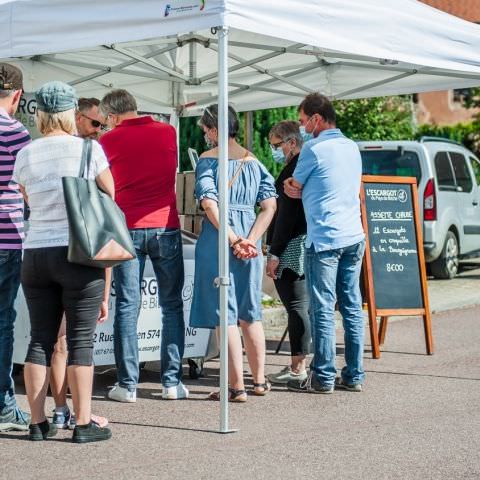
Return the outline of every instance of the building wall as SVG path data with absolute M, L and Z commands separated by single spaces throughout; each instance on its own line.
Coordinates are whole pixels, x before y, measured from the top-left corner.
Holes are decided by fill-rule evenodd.
M 420 0 L 424 3 L 433 7 L 471 22 L 480 22 L 480 0 Z
M 419 124 L 427 123 L 439 125 L 449 125 L 472 120 L 473 116 L 480 111 L 473 109 L 467 109 L 463 108 L 461 101 L 456 101 L 453 91 L 441 91 L 417 94 L 418 99 L 416 115 Z M 480 0 L 420 0 L 424 3 L 468 21 L 480 23 Z

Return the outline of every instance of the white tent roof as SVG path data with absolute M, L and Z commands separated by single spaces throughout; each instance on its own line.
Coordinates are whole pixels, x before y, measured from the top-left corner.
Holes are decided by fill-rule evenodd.
M 64 0 L 0 0 L 0 58 L 18 61 L 25 73 L 26 89 L 31 91 L 52 78 L 68 81 L 75 85 L 79 94 L 101 96 L 110 88 L 127 88 L 138 98 L 142 110 L 169 113 L 176 107 L 187 106 L 183 114 L 195 113 L 201 105 L 217 100 L 217 36 L 211 33 L 210 28 L 223 24 L 229 27 L 229 81 L 230 101 L 241 111 L 297 104 L 308 91 L 320 91 L 334 98 L 353 98 L 467 87 L 480 85 L 480 27 L 434 9 L 415 0 L 258 0 L 248 2 L 241 0 L 85 0 L 78 2 Z

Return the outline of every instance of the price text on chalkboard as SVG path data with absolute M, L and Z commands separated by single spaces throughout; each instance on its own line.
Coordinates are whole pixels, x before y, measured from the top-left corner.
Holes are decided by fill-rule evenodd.
M 367 247 L 364 259 L 364 284 L 368 307 L 369 323 L 373 358 L 380 358 L 380 347 L 384 342 L 389 316 L 407 315 L 422 316 L 423 320 L 427 355 L 433 353 L 433 341 L 423 245 L 422 230 L 419 215 L 416 181 L 415 177 L 372 176 L 364 175 L 362 179 L 361 197 L 362 221 L 366 236 Z M 377 317 L 380 317 L 380 328 L 377 324 Z
M 424 308 L 421 282 L 411 184 L 373 183 L 364 184 L 365 204 L 367 218 L 370 253 L 371 258 L 376 308 L 381 309 L 387 309 Z

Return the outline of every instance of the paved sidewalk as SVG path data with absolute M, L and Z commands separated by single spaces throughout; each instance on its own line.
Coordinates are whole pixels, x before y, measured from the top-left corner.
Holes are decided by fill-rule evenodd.
M 218 426 L 219 404 L 205 400 L 206 394 L 214 388 L 218 380 L 218 361 L 207 363 L 208 377 L 197 381 L 186 380 L 192 391 L 191 401 L 169 402 L 161 400 L 157 374 L 143 371 L 137 404 L 122 404 L 103 400 L 106 388 L 115 381 L 111 372 L 96 376 L 94 411 L 110 418 L 113 434 L 112 441 L 87 445 L 70 444 L 70 433 L 61 432 L 56 439 L 35 443 L 26 441 L 23 433 L 0 434 L 0 479 L 6 479 L 138 479 L 290 479 L 295 478 L 375 480 L 420 480 L 480 479 L 480 307 L 435 315 L 433 321 L 436 352 L 432 357 L 424 355 L 423 330 L 419 319 L 404 319 L 390 325 L 381 360 L 372 360 L 368 351 L 365 355 L 367 378 L 365 390 L 362 394 L 338 391 L 331 395 L 297 394 L 278 387 L 265 398 L 250 397 L 246 405 L 231 405 L 231 425 L 241 429 L 237 434 L 221 435 L 210 432 Z M 288 354 L 268 355 L 268 372 L 276 371 L 288 362 Z M 17 379 L 20 404 L 26 404 L 21 381 Z M 49 398 L 48 409 L 53 408 Z M 338 343 L 339 354 L 343 346 Z
M 432 313 L 438 313 L 463 308 L 469 308 L 473 306 L 480 305 L 480 260 L 474 260 L 476 261 L 462 262 L 460 274 L 455 278 L 451 280 L 439 280 L 432 277 L 428 280 L 429 299 Z M 266 332 L 267 338 L 281 338 L 287 324 L 287 316 L 284 308 L 282 306 L 274 308 L 268 308 L 264 309 L 264 327 Z M 341 327 L 341 316 L 337 312 L 337 325 Z M 391 317 L 391 321 L 397 321 L 400 317 Z

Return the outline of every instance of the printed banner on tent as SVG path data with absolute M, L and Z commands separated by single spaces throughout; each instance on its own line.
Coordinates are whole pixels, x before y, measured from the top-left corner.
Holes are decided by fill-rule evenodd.
M 24 92 L 20 100 L 19 105 L 15 118 L 19 120 L 27 129 L 33 139 L 41 137 L 41 135 L 36 126 L 35 121 L 35 115 L 37 106 L 35 98 L 34 93 L 30 93 Z

